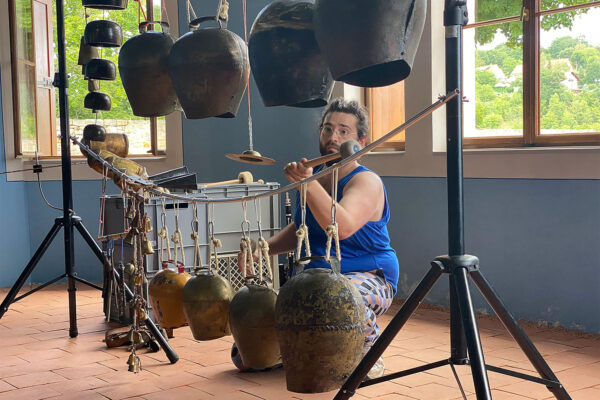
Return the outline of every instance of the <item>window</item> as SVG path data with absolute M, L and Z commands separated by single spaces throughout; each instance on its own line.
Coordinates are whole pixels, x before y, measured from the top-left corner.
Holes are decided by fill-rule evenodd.
M 513 0 L 502 2 L 491 0 L 468 1 L 470 18 L 475 20 L 464 28 L 463 75 L 464 93 L 468 100 L 464 105 L 464 147 L 499 147 L 581 145 L 600 144 L 600 40 L 594 28 L 600 18 L 600 2 L 581 0 Z
M 56 62 L 56 13 L 54 0 L 9 0 L 11 41 L 13 89 L 13 108 L 15 156 L 38 154 L 43 157 L 60 157 L 60 128 L 57 96 L 58 92 L 52 85 Z M 84 126 L 91 123 L 97 123 L 104 126 L 108 132 L 128 134 L 130 143 L 129 154 L 138 156 L 165 154 L 166 146 L 165 117 L 155 118 L 140 118 L 133 115 L 119 77 L 115 80 L 98 82 L 100 91 L 110 95 L 112 102 L 111 110 L 95 114 L 90 110 L 83 107 L 84 98 L 88 91 L 88 81 L 84 79 L 81 66 L 77 65 L 80 40 L 83 34 L 86 22 L 97 19 L 107 19 L 115 21 L 122 26 L 124 41 L 138 33 L 138 2 L 131 2 L 125 11 L 107 11 L 83 8 L 80 0 L 65 0 L 65 27 L 67 71 L 69 75 L 69 114 L 71 134 L 81 136 Z M 100 57 L 109 59 L 117 65 L 119 48 L 99 48 Z M 161 16 L 161 0 L 148 0 L 149 5 L 154 3 L 153 14 Z M 72 155 L 80 155 L 79 151 L 72 147 Z
M 370 136 L 369 141 L 372 142 L 378 139 L 405 122 L 404 91 L 404 82 L 402 81 L 389 86 L 376 88 L 367 88 L 365 94 L 367 108 L 369 112 L 370 128 Z M 401 131 L 395 137 L 376 149 L 380 151 L 399 150 L 404 150 L 405 146 L 405 132 Z

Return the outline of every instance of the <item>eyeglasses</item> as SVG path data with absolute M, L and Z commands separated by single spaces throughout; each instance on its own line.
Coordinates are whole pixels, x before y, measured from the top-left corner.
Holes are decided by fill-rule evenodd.
M 349 129 L 349 128 L 342 126 L 338 127 L 334 129 L 333 127 L 329 125 L 324 125 L 326 126 L 322 126 L 320 130 L 320 134 L 324 136 L 331 136 L 334 134 L 332 133 L 337 133 L 339 137 L 344 138 L 348 137 L 354 133 L 354 132 Z

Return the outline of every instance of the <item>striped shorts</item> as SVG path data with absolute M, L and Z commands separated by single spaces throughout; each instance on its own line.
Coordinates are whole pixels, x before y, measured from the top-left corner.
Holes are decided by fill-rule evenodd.
M 380 329 L 377 323 L 377 317 L 383 315 L 391 305 L 394 295 L 392 286 L 381 276 L 373 272 L 350 272 L 343 275 L 350 280 L 358 290 L 361 295 L 365 305 L 366 317 L 365 345 L 371 345 L 379 337 Z

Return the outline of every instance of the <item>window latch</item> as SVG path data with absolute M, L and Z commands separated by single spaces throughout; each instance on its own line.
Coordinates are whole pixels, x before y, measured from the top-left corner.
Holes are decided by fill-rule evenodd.
M 520 19 L 521 22 L 528 22 L 529 20 L 529 9 L 527 9 L 524 5 L 521 10 Z

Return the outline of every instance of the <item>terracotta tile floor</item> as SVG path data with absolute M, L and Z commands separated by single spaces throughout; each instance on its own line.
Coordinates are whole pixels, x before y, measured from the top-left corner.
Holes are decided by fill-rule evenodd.
M 72 339 L 68 337 L 68 312 L 67 293 L 64 285 L 54 285 L 13 304 L 0 321 L 0 400 L 15 399 L 172 399 L 254 400 L 259 399 L 332 399 L 336 392 L 307 395 L 286 391 L 283 369 L 259 373 L 240 373 L 231 365 L 229 354 L 232 338 L 228 337 L 208 342 L 194 342 L 188 328 L 177 329 L 170 343 L 180 357 L 179 362 L 171 366 L 162 351 L 157 353 L 140 352 L 143 369 L 139 374 L 128 373 L 126 362 L 128 353 L 124 347 L 107 349 L 103 342 L 104 334 L 109 325 L 104 322 L 100 292 L 80 286 L 77 295 L 79 337 Z M 600 337 L 528 325 L 525 329 L 574 400 L 600 400 Z M 395 372 L 448 357 L 449 329 L 447 311 L 422 307 L 408 322 L 384 354 L 387 372 Z M 443 367 L 357 390 L 352 399 L 377 399 L 386 400 L 409 399 L 462 399 L 450 367 Z M 528 373 L 533 370 L 523 354 L 497 321 L 489 316 L 478 319 L 487 363 Z M 490 371 L 489 376 L 493 399 L 554 399 L 544 386 Z M 469 367 L 457 366 L 457 371 L 469 399 L 476 399 Z M 395 305 L 386 318 L 382 318 L 382 325 L 386 324 L 399 307 Z M 0 290 L 0 298 L 4 300 L 7 290 Z

